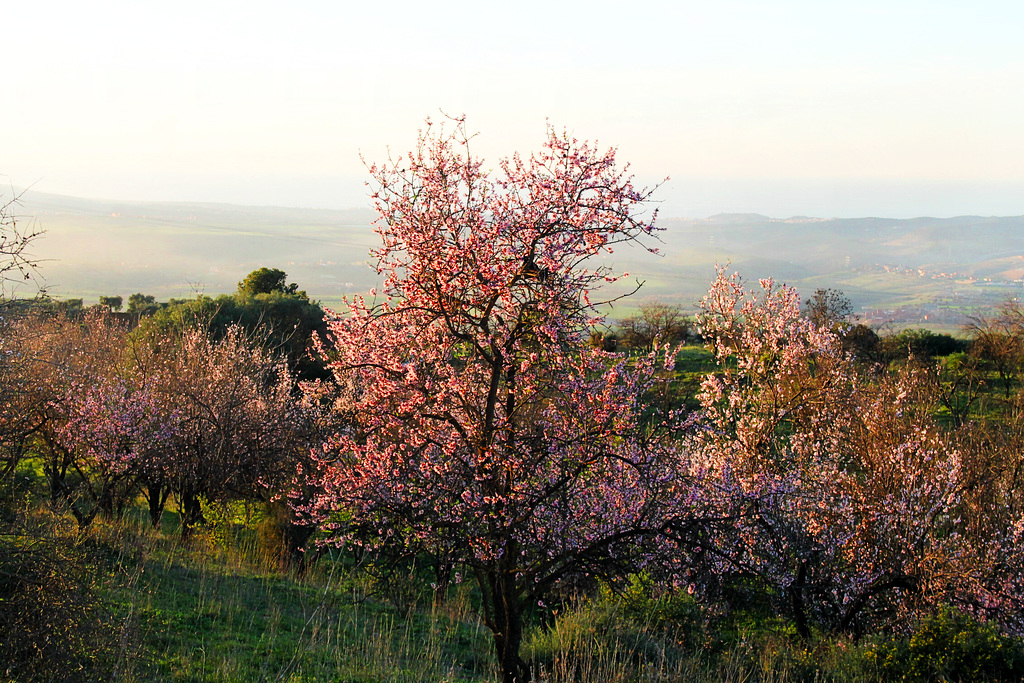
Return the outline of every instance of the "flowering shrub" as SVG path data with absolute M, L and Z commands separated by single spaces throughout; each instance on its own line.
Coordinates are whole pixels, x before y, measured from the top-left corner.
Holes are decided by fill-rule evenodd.
M 914 681 L 948 680 L 953 681 L 1012 681 L 1024 678 L 1024 646 L 1019 639 L 1001 635 L 992 625 L 981 623 L 961 613 L 948 609 L 942 609 L 935 615 L 920 622 L 909 637 L 884 640 L 866 649 L 866 657 L 875 666 L 878 677 L 887 680 Z

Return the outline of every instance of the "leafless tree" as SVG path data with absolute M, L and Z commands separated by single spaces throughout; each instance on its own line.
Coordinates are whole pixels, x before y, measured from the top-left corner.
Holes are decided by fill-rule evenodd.
M 39 261 L 30 254 L 29 247 L 42 233 L 35 221 L 20 216 L 17 211 L 23 194 L 12 191 L 9 198 L 0 197 L 0 298 L 5 299 L 26 281 L 39 283 L 37 268 Z
M 657 302 L 642 303 L 637 314 L 618 321 L 618 326 L 621 331 L 621 337 L 627 346 L 648 351 L 661 344 L 681 341 L 688 336 L 691 326 L 691 320 L 684 314 L 681 306 Z
M 828 288 L 818 288 L 811 297 L 804 301 L 802 308 L 802 314 L 812 320 L 819 328 L 834 328 L 848 322 L 848 318 L 852 313 L 852 305 L 850 299 L 840 290 Z
M 995 316 L 990 317 L 978 316 L 970 318 L 968 324 L 963 326 L 963 331 L 972 338 L 971 353 L 989 364 L 999 375 L 1004 391 L 1005 398 L 1009 399 L 1011 387 L 1024 361 L 1024 311 L 1016 300 L 1011 299 L 1000 305 Z

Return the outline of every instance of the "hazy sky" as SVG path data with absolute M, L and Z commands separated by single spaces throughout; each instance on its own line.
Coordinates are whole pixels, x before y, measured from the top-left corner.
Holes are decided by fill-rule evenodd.
M 1024 214 L 1024 2 L 977 0 L 656 1 L 431 2 L 257 1 L 94 2 L 33 0 L 6 4 L 3 15 L 4 78 L 0 93 L 0 173 L 15 185 L 35 184 L 37 191 L 121 199 L 194 200 L 341 208 L 367 204 L 360 151 L 370 160 L 410 148 L 425 116 L 465 112 L 486 159 L 535 148 L 543 140 L 545 122 L 617 148 L 641 180 L 672 179 L 659 191 L 667 216 L 705 216 L 722 211 L 756 211 L 775 216 Z

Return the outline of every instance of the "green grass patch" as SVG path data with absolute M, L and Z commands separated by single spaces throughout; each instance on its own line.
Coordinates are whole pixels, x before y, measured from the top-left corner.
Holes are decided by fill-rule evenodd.
M 226 547 L 208 529 L 198 534 L 187 547 L 179 544 L 175 534 L 140 530 L 138 541 L 145 546 L 139 564 L 124 573 L 108 594 L 119 612 L 132 622 L 133 655 L 120 674 L 123 680 L 196 681 L 484 681 L 492 675 L 490 637 L 469 608 L 468 597 L 458 594 L 438 608 L 425 607 L 404 612 L 373 597 L 356 570 L 326 556 L 302 581 L 266 568 L 251 547 Z

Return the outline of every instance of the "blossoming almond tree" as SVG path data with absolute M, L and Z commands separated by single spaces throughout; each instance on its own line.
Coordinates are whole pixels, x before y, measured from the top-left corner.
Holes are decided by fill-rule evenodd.
M 294 477 L 304 420 L 291 392 L 294 384 L 283 359 L 262 348 L 238 326 L 230 326 L 222 339 L 213 339 L 206 329 L 191 326 L 180 333 L 158 336 L 148 351 L 150 367 L 145 369 L 153 379 L 153 391 L 160 399 L 166 419 L 173 421 L 173 429 L 163 445 L 166 452 L 152 463 L 157 466 L 147 474 L 158 484 L 161 476 L 179 501 L 182 537 L 187 538 L 193 526 L 203 521 L 202 501 L 270 498 L 270 490 Z
M 99 511 L 120 517 L 126 505 L 137 495 L 137 485 L 174 432 L 175 425 L 162 414 L 157 396 L 148 384 L 135 385 L 133 379 L 110 375 L 91 378 L 88 384 L 74 383 L 69 387 L 63 402 L 66 413 L 65 421 L 57 428 L 57 438 L 61 446 L 72 457 L 69 462 L 81 478 L 79 500 L 88 501 L 90 507 L 75 511 L 81 525 L 88 524 Z
M 1019 549 L 1024 526 L 1013 513 L 1021 505 L 998 472 L 997 461 L 1006 457 L 967 429 L 943 430 L 932 420 L 927 381 L 914 370 L 879 376 L 861 375 L 834 332 L 801 317 L 797 291 L 762 279 L 760 291 L 747 292 L 738 276 L 720 271 L 702 305 L 701 330 L 712 342 L 722 371 L 705 379 L 700 397 L 708 428 L 697 431 L 693 447 L 707 474 L 703 482 L 722 481 L 724 509 L 746 508 L 711 544 L 719 549 L 735 548 L 717 557 L 717 566 L 706 568 L 703 577 L 758 576 L 793 617 L 798 629 L 807 636 L 811 620 L 823 627 L 856 632 L 866 625 L 905 623 L 940 604 L 952 604 L 980 616 L 996 618 L 1013 631 L 1020 631 L 1022 556 Z
M 604 267 L 589 268 L 586 259 L 653 234 L 653 221 L 637 214 L 650 191 L 635 188 L 613 153 L 551 131 L 541 151 L 526 159 L 517 155 L 503 161 L 491 175 L 471 153 L 463 119 L 451 134 L 429 122 L 414 153 L 372 167 L 382 246 L 374 252 L 384 281 L 384 299 L 375 304 L 358 297 L 348 302 L 348 315 L 330 322 L 334 375 L 353 389 L 344 408 L 356 422 L 324 442 L 312 480 L 323 492 L 308 509 L 333 533 L 334 541 L 424 554 L 472 573 L 484 596 L 484 618 L 492 634 L 504 682 L 531 680 L 530 668 L 520 656 L 524 609 L 558 582 L 576 574 L 637 560 L 671 515 L 678 467 L 658 432 L 640 428 L 641 395 L 654 379 L 654 355 L 632 363 L 587 346 L 584 334 L 599 318 L 589 297 L 592 287 L 618 277 Z
M 16 438 L 20 443 L 11 455 L 36 456 L 49 483 L 51 502 L 69 511 L 83 527 L 90 522 L 98 509 L 95 493 L 104 487 L 91 480 L 94 470 L 89 462 L 80 458 L 76 443 L 68 440 L 67 422 L 75 416 L 83 393 L 109 374 L 118 361 L 125 330 L 105 316 L 92 314 L 79 319 L 62 314 L 48 315 L 30 313 L 11 321 L 4 338 L 6 361 L 15 360 L 14 373 L 6 378 L 17 402 L 4 405 L 4 432 L 11 426 L 20 426 Z

